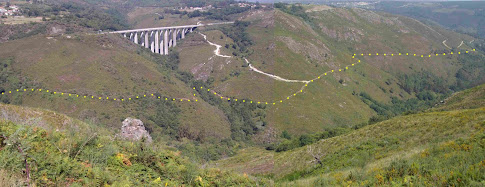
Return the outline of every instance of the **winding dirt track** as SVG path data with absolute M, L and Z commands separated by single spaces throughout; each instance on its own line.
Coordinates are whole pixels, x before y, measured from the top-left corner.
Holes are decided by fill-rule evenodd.
M 245 58 L 244 59 L 245 61 L 248 65 L 250 69 L 251 70 L 256 72 L 267 76 L 273 79 L 280 81 L 292 83 L 305 83 L 301 88 L 301 89 L 296 92 L 292 94 L 287 96 L 286 99 L 289 99 L 303 92 L 303 91 L 308 85 L 309 84 L 321 78 L 322 77 L 332 73 L 341 71 L 347 69 L 351 66 L 354 66 L 354 64 L 349 65 L 335 70 L 329 70 L 314 78 L 315 79 L 307 80 L 291 80 L 280 77 L 279 76 L 264 72 L 252 66 L 250 62 Z M 223 46 L 208 41 L 206 35 L 203 34 L 199 32 L 210 45 L 216 46 L 216 50 L 214 50 L 214 56 L 217 56 L 225 58 L 232 58 L 231 56 L 221 55 L 220 52 L 220 48 Z M 231 98 L 232 97 L 225 96 L 212 90 L 208 89 L 208 91 L 214 94 L 222 99 L 226 99 L 230 100 Z M 273 101 L 275 102 L 262 102 L 263 103 L 270 104 L 270 103 L 274 104 L 278 103 L 278 101 Z M 451 49 L 450 47 L 446 45 L 446 39 L 442 42 L 446 47 Z M 458 48 L 462 46 L 463 44 L 463 40 L 458 47 Z M 283 101 L 283 100 L 279 100 L 279 102 L 284 102 Z M 357 59 L 359 64 L 361 61 Z M 354 55 L 352 58 L 355 58 L 355 53 Z M 256 102 L 259 104 L 261 102 Z M 394 56 L 393 54 L 390 56 Z M 470 43 L 473 42 L 472 40 Z M 468 53 L 468 51 L 465 52 Z M 400 52 L 399 55 L 401 55 Z M 423 57 L 423 55 L 420 56 Z M 431 57 L 431 55 L 428 56 Z
M 251 65 L 251 64 L 245 57 L 244 59 L 247 64 L 248 64 L 250 69 L 256 72 L 270 77 L 276 80 L 283 81 L 283 82 L 300 83 L 308 83 L 311 81 L 309 80 L 291 80 L 280 77 L 272 74 L 266 73 L 257 69 Z
M 210 42 L 211 41 L 207 40 L 207 36 L 199 32 L 199 34 L 203 36 L 205 40 L 206 41 L 211 45 L 216 47 L 216 49 L 214 51 L 214 55 L 217 56 L 225 58 L 231 58 L 231 56 L 223 55 L 220 54 L 220 48 L 223 46 Z
M 244 59 L 247 64 L 248 64 L 250 69 L 256 72 L 267 76 L 279 81 L 294 83 L 308 83 L 311 81 L 309 80 L 291 80 L 280 77 L 279 76 L 264 72 L 252 66 L 250 62 L 245 58 Z M 211 45 L 216 47 L 216 49 L 214 51 L 214 55 L 220 57 L 227 58 L 231 58 L 231 56 L 223 55 L 220 54 L 220 49 L 222 46 L 215 43 L 213 43 L 208 40 L 207 41 L 207 36 L 199 32 L 199 34 L 203 36 L 206 42 L 207 42 Z
M 442 43 L 443 45 L 449 49 L 453 49 L 447 45 L 446 42 L 448 40 L 444 40 Z

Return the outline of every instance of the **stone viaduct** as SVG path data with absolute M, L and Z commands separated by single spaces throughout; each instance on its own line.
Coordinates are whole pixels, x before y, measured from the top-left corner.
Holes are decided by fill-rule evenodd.
M 177 45 L 177 40 L 184 39 L 186 34 L 191 32 L 199 27 L 214 25 L 227 24 L 232 24 L 235 22 L 223 22 L 219 23 L 200 24 L 194 25 L 174 26 L 168 27 L 148 28 L 142 29 L 126 30 L 109 32 L 107 33 L 112 33 L 121 34 L 123 37 L 128 38 L 134 43 L 150 49 L 154 53 L 156 53 L 164 55 L 168 55 L 169 50 L 168 49 Z

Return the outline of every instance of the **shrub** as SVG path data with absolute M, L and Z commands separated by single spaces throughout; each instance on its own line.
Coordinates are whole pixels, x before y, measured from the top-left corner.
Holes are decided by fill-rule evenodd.
M 0 155 L 0 186 L 21 185 L 30 171 L 30 183 L 39 186 L 63 186 L 67 185 L 80 186 L 124 185 L 135 186 L 142 186 L 166 184 L 172 186 L 189 186 L 196 185 L 195 179 L 212 184 L 246 186 L 254 186 L 256 182 L 247 177 L 226 172 L 206 170 L 202 170 L 184 158 L 180 157 L 180 153 L 168 150 L 155 144 L 147 144 L 143 142 L 128 142 L 115 139 L 111 136 L 104 134 L 108 132 L 91 127 L 77 126 L 65 126 L 63 130 L 57 131 L 49 131 L 39 128 L 34 124 L 18 125 L 10 122 L 0 121 L 0 133 L 2 141 Z M 23 174 L 25 170 L 28 174 Z

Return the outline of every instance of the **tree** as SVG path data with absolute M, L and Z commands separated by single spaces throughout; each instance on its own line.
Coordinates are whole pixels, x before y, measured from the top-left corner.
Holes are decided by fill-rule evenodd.
M 300 145 L 301 146 L 309 145 L 309 144 L 313 143 L 313 139 L 309 136 L 304 134 L 305 135 L 301 135 L 299 139 Z
M 189 19 L 190 18 L 203 16 L 202 15 L 202 14 L 199 10 L 195 10 L 194 12 L 188 14 Z
M 274 3 L 274 7 L 277 8 L 282 9 L 286 9 L 286 3 L 285 3 L 277 2 L 279 3 Z

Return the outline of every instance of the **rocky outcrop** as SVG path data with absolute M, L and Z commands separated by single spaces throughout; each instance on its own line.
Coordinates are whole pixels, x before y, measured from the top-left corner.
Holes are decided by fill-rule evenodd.
M 143 124 L 142 120 L 131 118 L 126 118 L 122 123 L 121 132 L 120 136 L 125 139 L 127 139 L 133 141 L 138 141 L 145 137 L 147 142 L 152 142 L 152 139 L 150 135 Z

